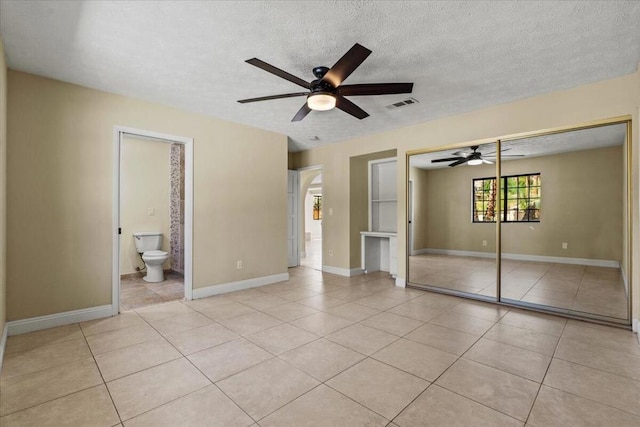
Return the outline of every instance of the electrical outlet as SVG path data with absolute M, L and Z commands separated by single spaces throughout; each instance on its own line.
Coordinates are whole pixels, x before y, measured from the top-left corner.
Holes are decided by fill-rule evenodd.
M 238 269 L 242 269 L 243 267 L 243 262 L 240 260 L 238 260 L 236 264 L 236 268 Z
M 333 255 L 333 250 L 329 250 L 328 253 L 328 254 L 331 258 Z
M 482 246 L 487 246 L 487 240 L 483 240 L 482 242 Z
M 148 208 L 148 216 L 154 216 L 155 214 L 155 208 Z
M 566 242 L 562 242 L 562 249 L 566 249 L 564 250 L 568 249 L 568 243 Z

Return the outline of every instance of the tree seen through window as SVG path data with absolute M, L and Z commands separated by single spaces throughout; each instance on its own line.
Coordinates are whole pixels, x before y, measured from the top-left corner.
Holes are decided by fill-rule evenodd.
M 501 213 L 501 222 L 540 222 L 541 177 L 539 173 L 534 174 L 507 176 L 501 178 L 500 203 L 498 207 L 496 194 L 497 190 L 496 180 L 494 177 L 473 179 L 472 189 L 473 193 L 473 222 L 495 222 L 498 210 Z

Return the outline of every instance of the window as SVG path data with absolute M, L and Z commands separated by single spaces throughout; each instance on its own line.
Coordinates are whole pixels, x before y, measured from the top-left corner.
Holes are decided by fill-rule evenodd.
M 321 220 L 322 218 L 322 196 L 320 195 L 314 195 L 313 198 L 314 198 L 313 203 L 313 219 L 316 220 Z
M 501 178 L 500 206 L 502 210 L 501 217 L 501 222 L 540 222 L 541 175 L 534 174 L 507 176 Z M 495 222 L 496 212 L 499 208 L 496 203 L 496 180 L 492 177 L 487 178 L 473 179 L 472 189 L 473 193 L 473 222 Z

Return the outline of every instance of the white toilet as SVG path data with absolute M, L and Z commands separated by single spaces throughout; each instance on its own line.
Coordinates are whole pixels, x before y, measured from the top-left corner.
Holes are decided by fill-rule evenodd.
M 164 281 L 164 276 L 162 266 L 169 256 L 168 252 L 159 250 L 162 243 L 162 233 L 158 232 L 140 232 L 133 234 L 137 251 L 142 254 L 142 258 L 145 263 L 147 274 L 143 279 L 148 282 L 152 282 L 152 283 Z

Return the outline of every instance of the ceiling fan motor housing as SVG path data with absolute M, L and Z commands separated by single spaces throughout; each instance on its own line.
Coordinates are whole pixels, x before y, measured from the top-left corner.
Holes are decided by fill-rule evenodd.
M 314 76 L 318 79 L 322 79 L 327 72 L 329 71 L 329 68 L 324 66 L 313 67 L 313 72 Z
M 326 93 L 335 94 L 336 92 L 336 88 L 334 88 L 331 84 L 320 79 L 319 79 L 312 81 L 310 84 L 310 88 L 311 94 L 314 94 L 319 92 L 322 93 Z

